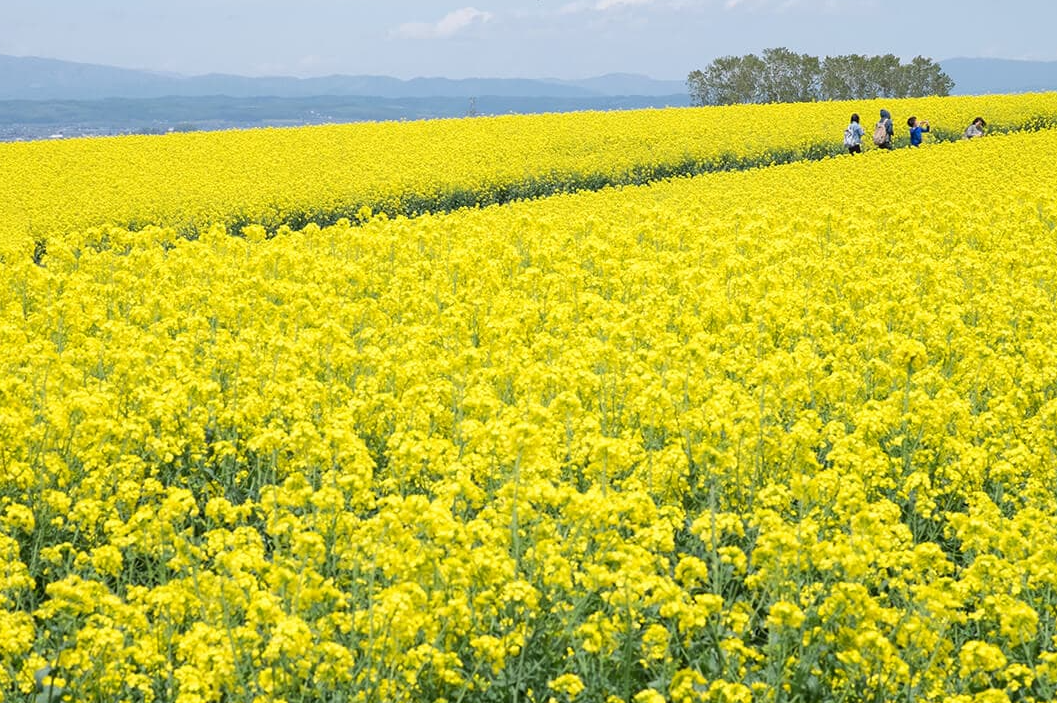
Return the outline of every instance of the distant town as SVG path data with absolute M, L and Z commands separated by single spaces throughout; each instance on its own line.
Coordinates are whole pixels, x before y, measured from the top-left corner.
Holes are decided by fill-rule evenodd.
M 325 96 L 301 98 L 238 98 L 223 96 L 63 101 L 0 101 L 0 141 L 11 141 L 136 134 L 157 134 L 228 129 L 289 127 L 365 121 L 414 120 L 529 113 L 655 108 L 690 105 L 687 93 L 664 96 L 594 97 L 480 97 L 388 98 L 353 96 Z

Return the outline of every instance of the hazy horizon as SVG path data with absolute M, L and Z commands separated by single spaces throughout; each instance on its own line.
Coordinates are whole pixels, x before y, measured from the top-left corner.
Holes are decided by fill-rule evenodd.
M 400 78 L 549 78 L 574 80 L 614 73 L 635 73 L 661 80 L 679 80 L 719 56 L 757 52 L 776 45 L 815 55 L 894 53 L 905 59 L 921 54 L 939 60 L 965 57 L 1057 61 L 1051 28 L 1057 25 L 1057 4 L 1009 0 L 996 14 L 994 4 L 976 0 L 907 5 L 879 1 L 801 0 L 460 0 L 474 5 L 401 0 L 358 7 L 330 0 L 307 0 L 294 12 L 278 0 L 189 0 L 183 3 L 99 1 L 89 5 L 71 0 L 9 0 L 4 12 L 7 31 L 0 35 L 0 54 L 39 57 L 189 76 L 217 73 L 251 76 L 385 75 Z
M 390 74 L 364 74 L 332 73 L 310 74 L 298 76 L 287 74 L 243 74 L 214 71 L 205 73 L 185 73 L 158 70 L 147 67 L 119 66 L 118 65 L 76 61 L 49 56 L 4 54 L 0 54 L 20 59 L 37 59 L 63 61 L 74 63 L 126 70 L 139 71 L 178 78 L 198 78 L 213 75 L 227 75 L 244 78 L 281 78 L 316 79 L 340 76 L 373 76 L 381 78 L 395 78 L 406 81 L 420 79 L 477 80 L 500 79 L 542 81 L 550 80 L 568 82 L 574 82 L 619 75 L 638 76 L 660 81 L 672 81 L 683 82 L 686 77 L 666 78 L 635 71 L 612 71 L 587 75 L 564 77 L 541 75 L 498 76 L 485 74 L 456 77 L 437 74 L 426 74 L 407 76 L 394 76 Z M 987 60 L 1029 63 L 1041 62 L 1046 63 L 1057 63 L 1057 60 L 1009 59 L 1002 57 L 953 56 L 940 58 L 933 57 L 938 63 L 968 60 Z

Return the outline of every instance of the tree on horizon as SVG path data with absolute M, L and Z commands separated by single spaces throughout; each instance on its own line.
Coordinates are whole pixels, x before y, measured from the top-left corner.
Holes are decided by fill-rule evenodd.
M 806 54 L 798 54 L 784 47 L 766 49 L 761 55 L 727 56 L 716 58 L 703 70 L 693 70 L 687 78 L 692 105 L 719 105 L 745 103 L 799 102 L 865 99 L 884 97 L 896 98 L 949 95 L 955 83 L 931 58 L 918 56 L 905 65 L 893 54 L 870 56 L 854 54 L 820 58 Z

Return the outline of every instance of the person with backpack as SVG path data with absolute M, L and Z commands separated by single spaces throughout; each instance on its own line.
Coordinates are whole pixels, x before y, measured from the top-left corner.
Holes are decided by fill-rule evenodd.
M 929 121 L 925 120 L 919 122 L 916 117 L 912 117 L 908 118 L 907 124 L 910 129 L 910 147 L 916 147 L 920 146 L 923 140 L 923 134 L 930 131 Z
M 860 123 L 859 115 L 856 113 L 851 115 L 850 123 L 844 133 L 844 145 L 848 150 L 850 154 L 855 154 L 862 153 L 861 140 L 865 132 Z
M 890 112 L 885 109 L 880 109 L 880 119 L 875 126 L 873 137 L 874 143 L 877 147 L 890 150 L 893 148 L 894 126 Z
M 986 126 L 985 120 L 981 117 L 976 117 L 970 125 L 965 129 L 963 136 L 964 139 L 970 139 L 984 136 L 984 129 Z

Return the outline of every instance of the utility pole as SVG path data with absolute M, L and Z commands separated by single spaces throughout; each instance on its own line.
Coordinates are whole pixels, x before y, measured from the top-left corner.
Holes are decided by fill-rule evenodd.
M 474 117 L 478 116 L 476 101 L 476 97 L 469 97 L 469 106 L 466 115 L 468 117 Z

